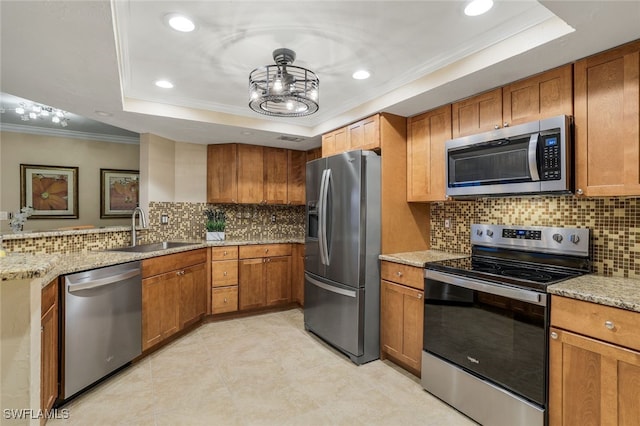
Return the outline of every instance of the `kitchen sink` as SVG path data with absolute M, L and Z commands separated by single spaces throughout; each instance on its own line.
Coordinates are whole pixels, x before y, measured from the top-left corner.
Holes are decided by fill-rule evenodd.
M 107 251 L 132 252 L 138 252 L 143 253 L 148 252 L 165 250 L 169 249 L 189 246 L 193 245 L 197 245 L 199 243 L 177 242 L 165 241 L 163 242 L 146 244 L 142 244 L 134 246 L 129 246 L 117 248 L 108 249 Z

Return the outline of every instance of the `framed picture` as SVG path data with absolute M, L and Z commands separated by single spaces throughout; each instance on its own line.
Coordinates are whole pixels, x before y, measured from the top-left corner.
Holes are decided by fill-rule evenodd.
M 101 175 L 101 218 L 123 218 L 130 217 L 139 201 L 139 171 L 131 170 L 100 169 Z
M 78 167 L 47 166 L 20 164 L 21 182 L 20 207 L 31 206 L 34 210 L 30 219 L 52 219 L 56 218 L 69 219 L 78 219 Z

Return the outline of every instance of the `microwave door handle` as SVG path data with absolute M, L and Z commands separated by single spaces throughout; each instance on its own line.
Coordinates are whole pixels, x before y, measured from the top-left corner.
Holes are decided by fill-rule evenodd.
M 538 146 L 539 133 L 535 133 L 531 135 L 529 143 L 528 158 L 531 180 L 535 182 L 540 181 L 540 177 L 538 171 L 538 164 L 537 160 Z

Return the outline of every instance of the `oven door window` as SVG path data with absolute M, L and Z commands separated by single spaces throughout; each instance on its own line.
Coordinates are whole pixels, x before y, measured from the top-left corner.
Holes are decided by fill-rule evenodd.
M 474 145 L 459 149 L 449 151 L 448 155 L 449 169 L 449 187 L 455 187 L 485 185 L 491 185 L 503 183 L 533 182 L 529 164 L 529 148 L 530 136 L 518 137 L 520 138 L 498 140 L 492 142 Z
M 545 321 L 546 307 L 426 279 L 425 281 L 424 340 L 424 350 L 476 375 L 500 385 L 521 396 L 540 405 L 545 405 L 546 373 L 545 363 L 546 355 Z

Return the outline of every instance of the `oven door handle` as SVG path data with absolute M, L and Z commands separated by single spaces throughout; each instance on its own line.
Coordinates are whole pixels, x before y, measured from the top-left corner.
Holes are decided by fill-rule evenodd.
M 425 269 L 425 278 L 456 286 L 518 300 L 542 306 L 547 306 L 546 297 L 543 297 L 543 294 L 538 292 L 504 286 L 492 283 L 491 284 L 472 278 L 458 276 L 427 269 Z

